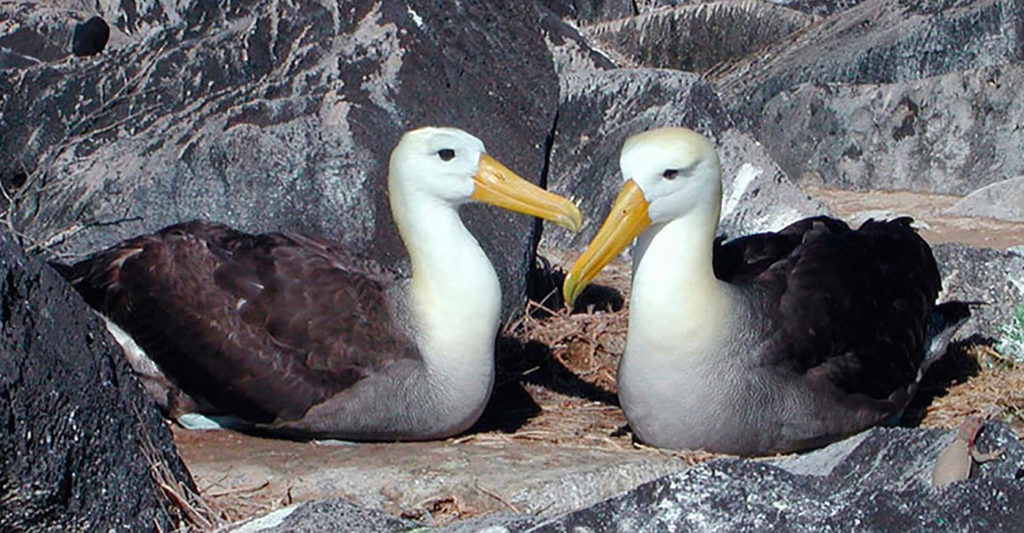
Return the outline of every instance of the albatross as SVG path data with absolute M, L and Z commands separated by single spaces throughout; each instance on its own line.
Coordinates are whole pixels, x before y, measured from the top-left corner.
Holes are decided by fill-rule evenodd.
M 390 155 L 388 189 L 392 214 L 409 256 L 411 278 L 329 241 L 293 233 L 246 234 L 215 222 L 191 221 L 122 242 L 61 271 L 88 302 L 117 327 L 146 352 L 159 369 L 146 360 L 133 360 L 133 366 L 148 377 L 146 385 L 164 407 L 179 414 L 201 406 L 229 414 L 256 428 L 287 436 L 357 440 L 420 440 L 446 437 L 465 430 L 478 419 L 490 395 L 494 379 L 494 346 L 501 313 L 500 283 L 491 262 L 458 216 L 458 205 L 475 200 L 550 220 L 577 232 L 582 215 L 574 203 L 531 184 L 488 155 L 481 140 L 459 129 L 428 127 L 406 132 Z
M 820 446 L 877 424 L 896 420 L 907 405 L 928 365 L 941 356 L 957 327 L 969 315 L 965 303 L 935 304 L 941 281 L 930 248 L 904 218 L 887 221 L 868 221 L 855 231 L 842 221 L 821 216 L 798 221 L 778 232 L 752 235 L 723 243 L 715 242 L 722 194 L 720 161 L 710 141 L 686 128 L 662 128 L 638 134 L 625 141 L 619 160 L 624 183 L 600 229 L 569 270 L 563 284 L 563 296 L 570 305 L 596 273 L 635 238 L 627 339 L 617 375 L 620 404 L 637 439 L 658 447 L 750 455 L 795 451 Z

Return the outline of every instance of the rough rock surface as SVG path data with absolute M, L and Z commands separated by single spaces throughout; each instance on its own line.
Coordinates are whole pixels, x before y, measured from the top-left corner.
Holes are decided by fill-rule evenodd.
M 510 505 L 523 513 L 552 516 L 587 506 L 653 479 L 686 468 L 682 459 L 654 451 L 614 450 L 576 446 L 554 446 L 514 439 L 496 442 L 348 443 L 315 443 L 282 441 L 243 435 L 228 431 L 181 432 L 176 436 L 180 451 L 200 487 L 222 491 L 226 487 L 261 487 L 260 494 L 268 501 L 307 501 L 345 497 L 357 505 L 399 516 L 424 515 L 431 502 L 441 506 L 446 501 L 466 513 L 477 514 L 507 511 Z
M 297 531 L 327 533 L 374 533 L 413 530 L 422 525 L 416 522 L 395 517 L 386 513 L 365 508 L 342 499 L 335 499 L 295 505 L 280 509 L 263 516 L 242 523 L 227 529 L 233 533 L 285 533 Z
M 1024 520 L 1024 508 L 1014 504 L 1024 497 L 1024 451 L 1012 430 L 1000 423 L 988 422 L 981 431 L 975 446 L 983 452 L 1002 447 L 1004 452 L 995 460 L 975 466 L 970 479 L 941 488 L 931 487 L 931 476 L 937 455 L 952 439 L 956 432 L 932 429 L 876 428 L 810 453 L 767 460 L 715 459 L 644 484 L 611 499 L 548 520 L 524 514 L 500 514 L 453 523 L 437 531 L 460 533 L 468 531 L 527 532 L 736 530 L 845 531 L 851 528 L 873 531 L 984 530 L 1011 531 Z M 265 531 L 282 531 L 289 528 L 311 531 L 335 531 L 329 510 L 341 504 L 335 501 L 305 503 Z M 342 517 L 355 513 L 346 506 Z M 404 523 L 391 530 L 411 527 Z
M 615 63 L 602 52 L 593 48 L 576 27 L 560 19 L 556 13 L 549 9 L 540 9 L 540 16 L 541 27 L 545 37 L 545 41 L 552 56 L 556 71 L 560 76 L 579 71 L 592 70 L 599 70 L 615 68 Z
M 915 429 L 875 429 L 805 456 L 771 462 L 730 459 L 713 460 L 641 486 L 621 496 L 538 525 L 528 531 L 542 532 L 670 530 L 730 530 L 845 531 L 851 529 L 871 531 L 928 531 L 937 529 L 1011 531 L 1024 521 L 1024 507 L 1014 504 L 1024 498 L 1024 482 L 1017 479 L 1024 463 L 1024 451 L 1013 432 L 1001 424 L 986 424 L 977 445 L 983 451 L 1005 446 L 1001 459 L 977 467 L 973 478 L 938 490 L 929 485 L 936 454 L 953 438 L 950 431 Z
M 528 0 L 489 4 L 470 3 L 450 6 L 410 0 L 406 2 L 201 2 L 118 4 L 101 14 L 129 38 L 109 44 L 103 54 L 88 58 L 55 59 L 0 73 L 0 174 L 25 183 L 17 192 L 16 226 L 36 241 L 69 255 L 94 250 L 124 238 L 195 217 L 218 219 L 247 231 L 290 229 L 326 236 L 393 262 L 405 258 L 383 193 L 387 155 L 404 129 L 430 124 L 459 126 L 480 137 L 495 157 L 533 182 L 542 182 L 546 141 L 554 121 L 558 94 L 557 77 L 538 22 L 538 8 Z M 488 206 L 470 206 L 463 214 L 495 263 L 504 286 L 506 310 L 521 301 L 533 244 L 534 220 Z M 33 19 L 6 5 L 0 11 L 28 26 Z
M 947 213 L 957 215 L 993 218 L 1003 220 L 1024 222 L 1024 176 L 1018 176 L 983 187 L 971 193 L 948 209 Z
M 902 82 L 984 66 L 1011 64 L 1024 57 L 1024 26 L 1021 22 L 1021 6 L 1014 0 L 867 0 L 781 42 L 770 50 L 749 58 L 724 75 L 718 82 L 724 103 L 739 123 L 748 126 L 758 125 L 760 139 L 777 134 L 784 125 L 764 120 L 759 116 L 764 104 L 782 91 L 804 83 L 887 83 Z
M 753 233 L 778 230 L 793 222 L 806 217 L 824 214 L 831 215 L 829 209 L 820 202 L 811 198 L 788 178 L 762 145 L 750 136 L 734 128 L 726 131 L 721 135 L 717 147 L 722 166 L 723 186 L 723 197 L 719 228 L 719 233 L 729 237 L 737 237 Z
M 1000 336 L 999 327 L 1009 322 L 1015 307 L 1024 301 L 1024 254 L 1013 249 L 1004 251 L 971 247 L 956 243 L 944 243 L 932 248 L 941 273 L 943 290 L 939 300 L 961 300 L 979 302 L 971 308 L 972 316 L 958 332 L 958 337 L 964 338 L 975 334 L 994 339 Z
M 790 34 L 814 23 L 818 18 L 794 10 L 761 1 L 739 0 L 725 0 L 713 2 L 689 4 L 645 13 L 632 17 L 586 26 L 583 31 L 600 47 L 611 51 L 634 66 L 669 68 L 691 72 L 704 73 L 724 63 L 737 60 L 764 47 L 777 43 Z
M 1024 66 L 1019 64 L 979 68 L 902 83 L 882 84 L 804 84 L 780 92 L 764 106 L 759 137 L 786 173 L 793 177 L 814 173 L 827 186 L 858 190 L 877 188 L 938 192 L 965 195 L 978 188 L 1024 174 L 1024 160 L 1016 155 L 1024 151 L 1024 105 L 1019 92 L 1024 83 Z
M 542 4 L 546 5 L 553 13 L 562 18 L 583 21 L 600 21 L 614 19 L 634 15 L 636 3 L 632 0 L 541 0 Z
M 171 478 L 190 488 L 193 484 L 176 453 L 168 431 L 152 403 L 126 365 L 120 349 L 74 290 L 47 266 L 25 255 L 7 232 L 0 233 L 0 424 L 0 530 L 126 531 L 147 530 L 157 526 L 166 531 L 180 528 L 180 519 L 151 475 L 151 466 L 159 462 Z
M 767 0 L 772 3 L 785 6 L 792 9 L 821 16 L 828 16 L 850 8 L 860 3 L 863 0 Z

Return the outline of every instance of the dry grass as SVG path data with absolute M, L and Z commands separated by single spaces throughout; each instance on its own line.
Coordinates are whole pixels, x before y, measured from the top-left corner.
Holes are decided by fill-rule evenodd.
M 1013 364 L 988 345 L 977 344 L 966 347 L 967 356 L 977 365 L 977 373 L 959 382 L 950 384 L 942 395 L 936 396 L 927 408 L 926 413 L 921 422 L 921 426 L 951 428 L 957 426 L 969 416 L 979 416 L 986 419 L 998 419 L 1008 424 L 1017 434 L 1019 439 L 1024 441 L 1024 368 Z
M 136 412 L 135 416 L 138 423 L 140 448 L 147 461 L 151 478 L 160 489 L 164 504 L 170 515 L 178 520 L 177 530 L 209 531 L 222 526 L 232 521 L 230 515 L 213 499 L 195 490 L 189 485 L 180 481 L 162 454 L 153 443 L 142 421 L 141 415 Z M 163 531 L 162 526 L 158 522 L 154 526 L 154 531 Z

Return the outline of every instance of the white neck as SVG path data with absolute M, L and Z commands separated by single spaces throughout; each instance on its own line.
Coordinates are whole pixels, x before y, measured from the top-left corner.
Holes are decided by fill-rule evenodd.
M 649 354 L 670 354 L 683 358 L 698 358 L 715 345 L 729 307 L 729 293 L 726 285 L 715 277 L 712 264 L 713 239 L 717 224 L 717 210 L 710 207 L 695 210 L 670 222 L 653 226 L 638 237 L 634 251 L 633 280 L 626 354 L 644 358 Z
M 477 374 L 484 372 L 493 374 L 493 358 L 494 342 L 500 319 L 501 294 L 499 281 L 491 263 L 477 241 L 464 226 L 454 205 L 426 195 L 392 189 L 390 193 L 393 216 L 409 254 L 412 269 L 411 306 L 419 336 L 419 348 L 430 373 L 450 378 L 454 372 Z M 485 376 L 474 376 L 483 381 Z

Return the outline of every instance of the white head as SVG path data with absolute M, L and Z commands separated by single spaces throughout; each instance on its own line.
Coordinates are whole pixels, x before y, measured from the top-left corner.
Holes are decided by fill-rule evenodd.
M 699 225 L 709 226 L 712 236 L 718 221 L 721 199 L 721 175 L 720 162 L 714 147 L 706 138 L 686 128 L 660 128 L 632 136 L 624 143 L 620 158 L 620 167 L 625 181 L 600 229 L 574 264 L 565 278 L 562 291 L 566 301 L 571 304 L 597 272 L 640 234 L 652 225 L 657 226 L 685 217 L 694 217 Z
M 453 206 L 476 200 L 547 219 L 577 231 L 582 223 L 578 208 L 566 199 L 548 192 L 528 182 L 488 155 L 481 140 L 457 128 L 424 127 L 405 133 L 390 155 L 388 187 L 392 200 L 392 210 L 397 220 L 401 220 L 403 215 L 396 202 L 422 202 L 436 199 Z
M 620 158 L 620 166 L 625 182 L 633 181 L 640 190 L 648 204 L 647 213 L 652 224 L 664 223 L 683 216 L 696 209 L 713 208 L 717 219 L 721 196 L 721 168 L 719 158 L 712 144 L 704 137 L 687 128 L 662 128 L 645 132 L 631 137 L 624 143 Z
M 457 205 L 469 201 L 474 189 L 474 177 L 481 157 L 486 151 L 483 143 L 477 138 L 459 129 L 426 127 L 406 132 L 391 154 L 389 172 L 389 190 L 399 188 L 406 194 L 422 194 Z

